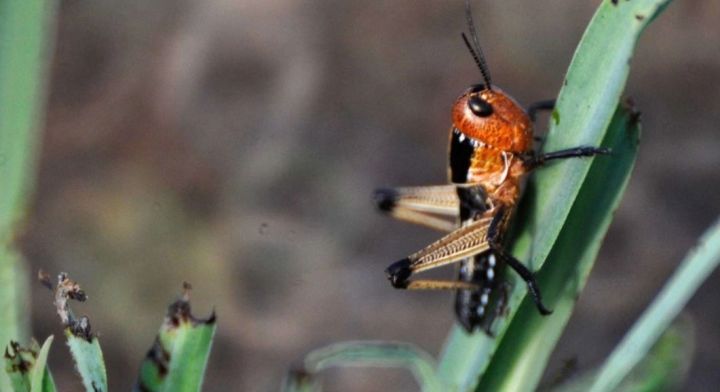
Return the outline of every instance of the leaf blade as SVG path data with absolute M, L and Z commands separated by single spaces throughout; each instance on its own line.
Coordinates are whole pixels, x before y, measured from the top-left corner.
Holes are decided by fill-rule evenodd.
M 632 370 L 648 351 L 684 307 L 695 292 L 710 274 L 715 269 L 720 265 L 720 218 L 703 234 L 695 248 L 691 250 L 657 296 L 611 354 L 600 371 L 591 389 L 593 392 L 613 390 Z
M 179 391 L 200 391 L 212 343 L 217 326 L 216 317 L 214 312 L 206 319 L 197 319 L 191 313 L 189 298 L 190 285 L 186 283 L 181 297 L 169 306 L 165 319 L 152 346 L 149 350 L 141 364 L 137 381 L 133 390 L 146 392 Z
M 171 360 L 169 373 L 164 391 L 179 391 L 184 392 L 199 391 L 202 385 L 204 374 L 209 356 L 211 345 L 216 329 L 216 323 L 212 322 L 213 323 L 196 326 L 185 325 L 179 330 L 174 344 L 174 348 L 171 355 L 176 359 Z
M 90 335 L 89 340 L 84 337 L 74 335 L 69 328 L 65 328 L 65 334 L 70 351 L 75 361 L 77 369 L 81 376 L 82 381 L 86 391 L 91 392 L 103 392 L 108 390 L 107 383 L 107 375 L 103 355 L 98 338 Z
M 585 32 L 573 57 L 559 96 L 544 151 L 551 151 L 582 145 L 598 145 L 603 139 L 629 73 L 629 61 L 636 43 L 642 31 L 671 0 L 639 0 L 631 2 L 619 2 L 614 6 L 610 0 L 602 3 Z M 537 194 L 531 205 L 527 223 L 511 248 L 511 254 L 538 270 L 545 262 L 568 216 L 592 163 L 593 158 L 561 163 L 539 171 L 534 181 L 537 186 Z M 507 318 L 497 323 L 495 340 L 479 334 L 469 336 L 461 327 L 453 326 L 440 359 L 439 372 L 444 381 L 461 390 L 472 389 L 487 367 L 519 305 L 526 295 L 524 284 L 511 273 L 508 278 L 514 285 L 509 301 L 510 311 Z M 538 233 L 531 233 L 532 227 L 537 227 L 541 221 L 544 229 Z
M 412 372 L 421 389 L 426 392 L 445 391 L 435 373 L 435 361 L 430 355 L 413 345 L 407 343 L 390 341 L 350 341 L 334 344 L 314 350 L 307 354 L 303 362 L 302 368 L 293 370 L 285 384 L 285 391 L 311 391 L 320 390 L 315 378 L 315 374 L 332 367 L 394 367 L 406 369 Z
M 633 120 L 634 114 L 619 106 L 602 145 L 613 149 L 613 155 L 593 162 L 585 181 L 579 192 L 566 222 L 548 256 L 552 262 L 538 274 L 538 281 L 542 287 L 545 300 L 554 310 L 553 315 L 546 317 L 540 316 L 530 298 L 525 298 L 498 348 L 493 361 L 481 379 L 478 389 L 498 391 L 535 390 L 544 372 L 545 365 L 570 317 L 577 298 L 586 282 L 610 223 L 626 187 L 635 161 L 639 139 L 639 124 Z
M 560 119 L 558 123 L 552 121 L 544 150 L 551 151 L 582 145 L 597 145 L 601 143 L 615 111 L 629 73 L 632 54 L 641 33 L 647 26 L 671 0 L 640 0 L 631 2 L 620 2 L 604 1 L 592 19 L 582 38 L 569 67 L 565 83 L 559 95 L 556 110 Z M 554 165 L 538 172 L 535 180 L 543 185 L 538 188 L 537 200 L 539 205 L 553 205 L 559 208 L 539 208 L 535 210 L 537 222 L 544 222 L 543 230 L 533 237 L 533 250 L 531 265 L 541 268 L 570 211 L 571 204 L 559 203 L 555 200 L 573 200 L 579 191 L 581 184 L 589 170 L 592 160 L 578 160 L 562 165 Z M 638 19 L 638 15 L 643 15 L 643 19 Z
M 33 368 L 31 376 L 31 392 L 56 392 L 56 387 L 54 381 L 47 365 L 47 359 L 51 345 L 54 339 L 54 335 L 50 335 L 42 345 Z

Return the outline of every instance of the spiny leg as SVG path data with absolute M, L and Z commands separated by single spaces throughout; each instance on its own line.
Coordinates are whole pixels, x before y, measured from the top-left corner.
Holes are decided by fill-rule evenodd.
M 492 217 L 488 212 L 486 216 L 466 226 L 459 228 L 421 250 L 407 257 L 392 264 L 386 269 L 386 273 L 393 286 L 397 288 L 408 288 L 409 283 L 408 279 L 412 274 L 450 264 L 485 251 L 489 249 L 487 238 L 488 227 L 492 221 Z
M 458 211 L 459 203 L 455 185 L 448 185 L 425 186 L 407 187 L 385 188 L 377 189 L 374 193 L 374 198 L 379 209 L 386 212 L 390 212 L 398 208 L 405 208 L 447 216 L 456 216 Z
M 407 209 L 400 208 L 391 212 L 390 215 L 394 218 L 406 222 L 422 226 L 428 227 L 428 228 L 443 232 L 449 232 L 453 230 L 457 227 L 456 223 L 447 219 L 430 214 Z
M 411 290 L 474 290 L 479 288 L 479 285 L 469 282 L 448 280 L 420 279 L 421 280 L 406 281 L 406 286 L 401 288 Z M 396 288 L 400 288 L 400 287 L 395 286 Z
M 607 155 L 611 154 L 611 149 L 603 147 L 596 147 L 582 146 L 548 153 L 536 154 L 538 155 L 533 154 L 523 158 L 525 165 L 529 170 L 543 165 L 549 161 L 553 160 L 562 159 L 582 157 L 591 157 L 597 155 Z
M 456 227 L 455 219 L 458 213 L 459 203 L 454 184 L 437 186 L 404 187 L 379 189 L 374 192 L 374 199 L 378 209 L 397 219 L 446 232 L 453 231 Z
M 523 264 L 511 255 L 501 252 L 499 255 L 511 268 L 517 272 L 526 283 L 529 291 L 539 311 L 543 315 L 548 315 L 552 313 L 552 310 L 547 309 L 542 302 L 541 293 L 537 282 L 533 273 L 526 268 Z
M 501 240 L 503 232 L 502 227 L 507 224 L 509 218 L 509 214 L 505 208 L 501 207 L 499 211 L 488 228 L 488 240 L 490 249 L 501 259 L 517 272 L 526 283 L 529 291 L 539 311 L 543 315 L 547 315 L 553 312 L 546 308 L 542 302 L 541 294 L 539 286 L 533 273 L 529 270 L 518 260 L 510 254 L 506 252 L 501 244 Z
M 493 219 L 491 213 L 487 211 L 486 194 L 483 187 L 479 185 L 467 187 L 458 187 L 455 191 L 458 202 L 460 215 L 464 216 L 464 220 L 470 223 L 454 231 L 420 251 L 406 258 L 394 263 L 386 269 L 386 274 L 394 287 L 408 289 L 412 283 L 408 280 L 413 273 L 462 260 L 466 257 L 477 254 L 487 250 L 487 229 Z M 478 288 L 473 285 L 468 287 L 468 282 L 459 281 L 457 286 L 451 288 L 460 289 Z M 420 288 L 420 284 L 416 282 L 414 288 Z
M 493 221 L 499 220 L 506 224 L 509 215 L 490 209 L 485 190 L 481 185 L 457 187 L 457 198 L 465 225 L 422 250 L 391 265 L 386 271 L 389 279 L 394 287 L 402 289 L 417 290 L 457 290 L 456 307 L 459 322 L 470 334 L 477 326 L 489 331 L 498 311 L 503 311 L 505 306 L 501 295 L 499 308 L 490 314 L 487 310 L 496 287 L 495 272 L 499 262 L 493 253 L 488 253 L 487 229 Z M 409 280 L 414 273 L 461 261 L 466 272 L 461 271 L 458 281 L 440 280 Z M 479 260 L 479 266 L 471 265 L 468 260 Z

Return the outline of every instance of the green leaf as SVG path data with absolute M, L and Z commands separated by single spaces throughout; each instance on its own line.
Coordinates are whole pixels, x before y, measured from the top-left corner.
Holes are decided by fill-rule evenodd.
M 4 357 L 5 359 L 5 368 L 10 380 L 11 390 L 15 392 L 54 392 L 56 389 L 52 378 L 46 365 L 47 357 L 53 338 L 51 335 L 45 342 L 41 348 L 33 338 L 29 347 L 23 347 L 16 342 L 11 342 L 6 349 Z
M 108 390 L 107 383 L 107 378 L 103 355 L 97 337 L 93 336 L 77 336 L 73 334 L 69 328 L 65 328 L 65 334 L 70 351 L 75 361 L 78 372 L 80 373 L 85 390 L 89 392 L 104 392 Z
M 544 150 L 551 151 L 582 145 L 597 145 L 602 142 L 626 82 L 635 45 L 645 27 L 671 0 L 635 0 L 631 1 L 604 1 L 592 19 L 577 48 L 558 98 L 556 110 L 561 121 L 556 125 L 552 121 Z M 539 269 L 546 259 L 569 213 L 574 199 L 578 193 L 590 166 L 591 160 L 576 160 L 552 166 L 538 171 L 536 178 L 538 183 L 537 206 L 552 206 L 552 208 L 538 208 L 534 210 L 536 222 L 542 222 L 542 229 L 534 233 L 531 265 Z
M 0 243 L 0 347 L 6 345 L 12 340 L 25 341 L 29 314 L 24 314 L 22 310 L 27 298 L 27 271 L 21 256 L 15 249 L 11 249 L 7 244 Z M 0 372 L 0 391 L 9 390 L 10 386 L 9 381 L 5 372 Z M 0 189 L 0 194 L 4 193 Z
M 67 273 L 62 272 L 58 274 L 56 287 L 53 289 L 50 276 L 42 271 L 39 271 L 38 276 L 42 283 L 53 290 L 56 312 L 65 328 L 64 333 L 72 356 L 76 364 L 77 369 L 81 376 L 85 389 L 90 392 L 107 391 L 107 376 L 102 352 L 97 338 L 91 331 L 91 326 L 88 317 L 84 316 L 77 318 L 68 303 L 72 300 L 82 302 L 86 300 L 87 296 L 78 283 L 70 279 Z
M 27 277 L 20 255 L 12 246 L 18 223 L 23 219 L 35 176 L 35 152 L 37 148 L 38 131 L 43 119 L 44 84 L 47 67 L 48 41 L 48 29 L 54 25 L 48 22 L 54 14 L 55 2 L 38 0 L 2 0 L 0 4 L 0 88 L 0 177 L 2 184 L 0 195 L 0 345 L 6 345 L 11 339 L 25 340 L 28 321 L 23 312 L 25 305 Z M 0 390 L 9 390 L 10 386 L 7 375 L 0 371 Z
M 36 341 L 32 340 L 29 347 L 23 347 L 17 342 L 13 341 L 6 347 L 4 356 L 5 362 L 5 374 L 9 377 L 9 384 L 14 392 L 25 392 L 30 391 L 30 379 L 29 375 L 32 369 L 39 347 Z
M 612 353 L 600 371 L 591 390 L 596 392 L 613 390 L 629 373 L 646 354 L 658 338 L 685 306 L 692 296 L 720 263 L 720 219 L 714 225 L 710 227 L 700 239 L 698 245 L 689 253 L 658 295 Z
M 477 390 L 507 391 L 534 390 L 542 377 L 547 361 L 569 318 L 579 295 L 586 282 L 612 218 L 613 212 L 617 208 L 635 162 L 639 135 L 639 126 L 632 113 L 620 107 L 616 112 L 602 145 L 612 149 L 614 155 L 594 161 L 549 257 L 552 262 L 547 264 L 537 277 L 540 285 L 543 289 L 544 301 L 555 310 L 551 316 L 540 316 L 529 296 L 523 300 L 518 311 L 480 382 Z
M 47 359 L 51 345 L 54 339 L 54 335 L 50 335 L 45 341 L 41 347 L 32 370 L 31 379 L 31 392 L 56 392 L 56 387 L 48 367 L 47 366 Z
M 435 362 L 429 354 L 408 343 L 379 341 L 353 341 L 334 344 L 313 351 L 306 356 L 301 369 L 295 369 L 286 382 L 285 391 L 312 391 L 319 390 L 313 376 L 323 370 L 333 367 L 376 367 L 387 368 L 394 367 L 405 368 L 412 372 L 423 391 L 444 391 L 435 374 Z
M 205 323 L 196 324 L 186 323 L 179 327 L 174 338 L 173 348 L 171 356 L 175 358 L 170 363 L 170 370 L 168 374 L 166 391 L 199 391 L 202 385 L 204 374 L 209 356 L 210 349 L 216 328 L 215 317 Z
M 568 70 L 552 119 L 544 151 L 553 151 L 583 145 L 597 146 L 603 141 L 629 72 L 629 65 L 633 50 L 642 30 L 668 4 L 670 0 L 634 0 L 602 3 L 583 36 Z M 537 193 L 530 203 L 524 199 L 522 208 L 528 208 L 527 219 L 522 220 L 523 228 L 510 250 L 519 260 L 528 260 L 527 265 L 535 271 L 542 267 L 551 251 L 582 187 L 592 162 L 608 158 L 602 157 L 592 159 L 576 159 L 554 164 L 539 170 L 534 180 Z M 506 319 L 496 322 L 495 339 L 480 333 L 469 335 L 459 326 L 454 327 L 448 339 L 440 362 L 439 371 L 442 379 L 459 390 L 472 389 L 486 369 L 526 293 L 526 286 L 513 274 L 507 274 L 513 286 L 509 301 L 510 310 Z
M 680 390 L 680 384 L 687 374 L 691 363 L 694 349 L 694 330 L 692 320 L 688 317 L 681 317 L 672 324 L 663 334 L 651 350 L 622 382 L 616 390 L 627 392 L 646 392 Z M 589 390 L 598 373 L 597 369 L 575 378 L 557 388 L 552 389 L 556 392 L 584 392 Z
M 681 383 L 685 378 L 689 370 L 694 350 L 694 335 L 693 327 L 690 317 L 677 319 L 663 334 L 650 351 L 625 379 L 620 383 L 620 390 L 630 392 L 646 392 L 680 390 Z
M 148 352 L 141 366 L 139 377 L 134 390 L 139 391 L 166 391 L 171 392 L 200 391 L 216 326 L 216 318 L 214 312 L 208 319 L 197 319 L 192 316 L 189 301 L 189 286 L 186 286 L 184 295 L 170 306 L 167 315 L 154 344 Z
M 49 21 L 54 12 L 54 2 L 37 0 L 5 0 L 0 3 L 0 36 L 4 37 L 0 44 L 0 176 L 3 180 L 3 192 L 0 192 L 0 238 L 7 244 L 14 225 L 22 218 L 34 180 L 35 153 L 39 128 L 44 117 L 42 112 L 44 97 L 45 78 L 49 48 L 47 42 L 49 27 L 53 26 Z

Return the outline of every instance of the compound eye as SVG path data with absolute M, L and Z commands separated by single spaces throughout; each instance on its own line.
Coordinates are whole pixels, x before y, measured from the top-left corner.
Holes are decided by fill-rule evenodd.
M 468 100 L 468 106 L 472 112 L 476 115 L 480 117 L 485 117 L 489 116 L 493 114 L 493 110 L 492 106 L 488 102 L 484 100 L 478 95 L 472 95 Z

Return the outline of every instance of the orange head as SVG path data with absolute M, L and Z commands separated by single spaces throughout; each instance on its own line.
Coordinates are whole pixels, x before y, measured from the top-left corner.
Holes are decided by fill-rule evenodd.
M 531 122 L 523 108 L 509 96 L 494 86 L 490 90 L 482 85 L 474 85 L 458 98 L 452 109 L 453 131 L 462 133 L 466 137 L 478 145 L 483 145 L 497 150 L 519 154 L 529 151 L 532 147 L 533 136 Z
M 496 184 L 504 182 L 513 172 L 510 167 L 513 155 L 523 154 L 532 150 L 533 138 L 531 122 L 525 111 L 511 98 L 499 89 L 492 85 L 490 73 L 477 37 L 468 0 L 465 4 L 467 20 L 472 44 L 463 32 L 462 37 L 467 47 L 474 59 L 482 75 L 484 83 L 472 86 L 456 100 L 452 110 L 453 125 L 450 135 L 449 162 L 449 176 L 452 183 L 492 181 Z

